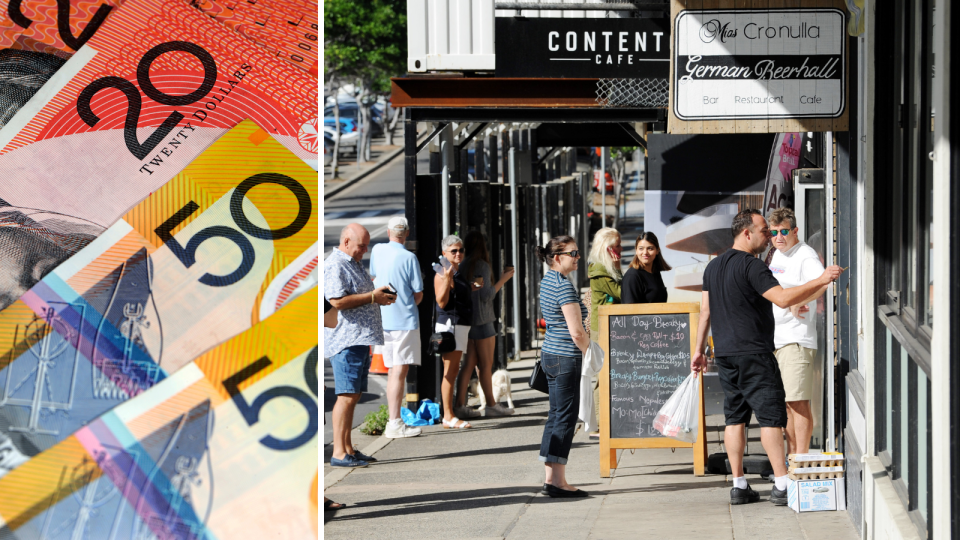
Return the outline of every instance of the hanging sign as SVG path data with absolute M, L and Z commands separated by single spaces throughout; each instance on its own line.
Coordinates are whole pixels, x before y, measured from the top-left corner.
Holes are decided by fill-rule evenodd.
M 674 57 L 672 79 L 673 113 L 681 120 L 770 119 L 779 118 L 839 118 L 845 110 L 846 61 L 846 33 L 844 14 L 840 9 L 816 8 L 775 9 L 683 10 L 676 15 L 674 29 Z
M 608 18 L 598 19 L 496 17 L 495 25 L 496 77 L 547 78 L 650 78 L 667 79 L 669 74 L 670 25 L 667 19 Z

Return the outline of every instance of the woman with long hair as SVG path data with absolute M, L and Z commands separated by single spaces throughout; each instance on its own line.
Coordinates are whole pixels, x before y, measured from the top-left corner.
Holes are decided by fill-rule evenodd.
M 565 469 L 578 419 L 580 392 L 580 383 L 583 354 L 589 347 L 590 339 L 583 324 L 587 311 L 568 275 L 578 268 L 580 253 L 574 239 L 569 236 L 556 236 L 543 247 L 537 247 L 537 257 L 549 267 L 540 284 L 540 306 L 547 328 L 542 348 L 541 366 L 548 382 L 549 392 L 549 411 L 542 438 L 539 459 L 545 463 L 545 481 L 541 493 L 553 497 L 586 497 L 587 493 L 568 484 L 565 477 Z
M 607 227 L 599 229 L 594 237 L 588 260 L 588 276 L 590 280 L 591 296 L 591 309 L 590 322 L 592 335 L 596 336 L 598 332 L 598 307 L 604 305 L 619 304 L 621 300 L 621 284 L 623 276 L 620 264 L 622 249 L 620 233 L 615 229 Z
M 466 279 L 460 267 L 465 255 L 464 243 L 457 235 L 450 235 L 442 239 L 442 274 L 439 269 L 434 278 L 437 320 L 435 333 L 453 333 L 455 340 L 455 350 L 442 354 L 443 366 L 443 378 L 441 384 L 441 391 L 443 410 L 443 428 L 463 429 L 472 427 L 469 423 L 456 417 L 454 411 L 454 387 L 458 375 L 461 357 L 466 348 L 472 317 L 472 286 Z
M 622 250 L 621 235 L 616 229 L 607 227 L 599 229 L 594 237 L 588 260 L 588 276 L 590 280 L 591 298 L 590 320 L 591 336 L 596 340 L 599 333 L 599 325 L 598 312 L 600 306 L 621 303 L 621 284 L 623 276 L 620 264 Z M 593 381 L 595 410 L 599 412 L 599 377 Z M 592 431 L 588 436 L 593 439 L 599 439 L 599 431 Z
M 460 372 L 458 383 L 457 406 L 454 411 L 458 416 L 469 418 L 479 416 L 479 411 L 466 407 L 467 389 L 475 366 L 479 366 L 478 381 L 482 389 L 486 401 L 484 414 L 488 417 L 513 415 L 515 410 L 494 402 L 492 384 L 492 368 L 493 364 L 496 332 L 494 325 L 496 317 L 493 301 L 495 296 L 514 274 L 514 268 L 508 267 L 502 272 L 499 280 L 493 284 L 490 258 L 483 234 L 478 231 L 472 231 L 465 236 L 465 247 L 468 254 L 463 266 L 467 282 L 476 284 L 472 294 L 473 317 L 468 337 L 466 361 Z
M 622 304 L 651 303 L 662 303 L 667 302 L 667 291 L 661 276 L 661 272 L 671 270 L 671 266 L 667 264 L 662 255 L 658 239 L 653 232 L 643 232 L 636 240 L 634 257 L 623 279 L 622 286 Z

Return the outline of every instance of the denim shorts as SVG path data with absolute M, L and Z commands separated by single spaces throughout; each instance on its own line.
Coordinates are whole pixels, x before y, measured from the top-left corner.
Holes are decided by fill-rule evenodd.
M 367 376 L 370 363 L 370 347 L 366 345 L 356 345 L 344 349 L 329 359 L 334 373 L 335 385 L 335 394 L 354 394 L 361 393 L 367 389 Z

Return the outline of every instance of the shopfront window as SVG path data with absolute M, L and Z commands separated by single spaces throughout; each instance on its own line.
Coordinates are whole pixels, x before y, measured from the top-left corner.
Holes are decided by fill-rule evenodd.
M 932 161 L 935 121 L 932 103 L 932 90 L 935 71 L 932 43 L 934 14 L 932 0 L 896 0 L 892 10 L 877 18 L 880 34 L 896 36 L 890 44 L 878 45 L 877 53 L 892 59 L 891 78 L 878 93 L 876 135 L 889 153 L 877 161 L 877 192 L 885 195 L 878 197 L 876 210 L 880 251 L 877 281 L 878 291 L 876 381 L 876 451 L 887 469 L 896 491 L 922 537 L 928 537 L 932 506 L 930 495 L 932 484 L 930 450 L 932 441 L 930 406 L 930 342 L 935 285 L 932 279 Z M 882 108 L 896 111 L 883 116 Z

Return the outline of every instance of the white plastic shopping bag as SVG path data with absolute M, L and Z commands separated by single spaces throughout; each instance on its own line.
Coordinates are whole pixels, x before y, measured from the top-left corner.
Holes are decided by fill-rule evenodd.
M 691 443 L 696 441 L 698 429 L 699 411 L 699 378 L 697 373 L 691 373 L 664 404 L 654 421 L 653 426 L 665 436 Z

